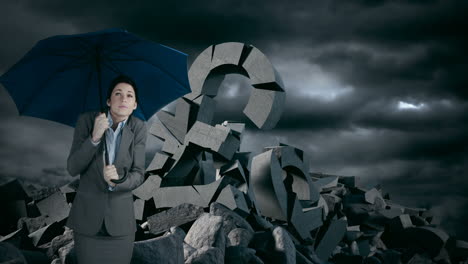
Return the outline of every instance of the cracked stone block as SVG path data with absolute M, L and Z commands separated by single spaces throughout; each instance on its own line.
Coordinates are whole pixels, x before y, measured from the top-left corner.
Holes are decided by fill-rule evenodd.
M 317 256 L 322 260 L 326 262 L 331 255 L 333 251 L 344 236 L 346 232 L 347 222 L 346 216 L 337 220 L 333 220 L 330 224 L 320 240 L 316 244 L 316 250 Z
M 168 112 L 164 111 L 158 111 L 157 115 L 159 119 L 168 130 L 179 142 L 181 145 L 184 141 L 184 138 L 190 127 L 195 121 L 198 108 L 196 104 L 185 98 L 183 97 L 176 100 L 176 109 L 174 115 Z
M 173 165 L 174 161 L 171 157 L 171 156 L 161 152 L 157 152 L 154 157 L 153 159 L 146 169 L 147 172 L 151 172 L 159 174 L 163 174 L 169 170 Z
M 156 190 L 160 187 L 162 179 L 159 176 L 155 175 L 151 175 L 144 181 L 145 182 L 132 191 L 133 195 L 137 197 L 142 200 L 146 201 L 152 198 Z
M 152 234 L 158 235 L 168 230 L 172 227 L 176 226 L 180 226 L 194 221 L 204 213 L 203 207 L 188 203 L 184 203 L 169 209 L 153 215 L 147 218 L 149 230 Z
M 174 186 L 172 187 L 163 187 L 156 190 L 153 197 L 154 203 L 156 208 L 168 208 L 175 207 L 184 203 L 189 203 L 203 207 L 207 207 L 208 206 L 205 201 L 200 195 L 196 189 L 192 186 Z
M 162 179 L 160 186 L 162 187 L 192 185 L 193 181 L 199 168 L 198 165 L 199 162 L 197 158 L 198 152 L 191 146 L 183 145 L 172 158 L 175 159 L 175 163 L 166 175 Z
M 227 246 L 241 246 L 248 247 L 248 243 L 249 244 L 251 239 L 253 238 L 254 232 L 251 231 L 243 228 L 235 228 L 228 233 L 227 238 Z
M 217 199 L 219 195 L 224 188 L 229 185 L 237 186 L 239 183 L 236 179 L 229 177 L 223 177 L 209 184 L 201 185 L 193 185 L 193 187 L 199 194 L 201 198 L 204 202 L 204 205 L 208 205 L 210 204 Z
M 214 113 L 216 109 L 216 101 L 212 98 L 208 96 L 204 95 L 200 95 L 191 102 L 196 103 L 194 104 L 198 105 L 198 109 L 197 113 L 196 120 L 207 124 L 212 125 Z M 213 86 L 217 85 L 219 86 L 222 81 L 223 79 L 224 81 L 224 76 L 218 76 L 216 77 L 207 79 L 207 81 L 203 87 L 212 85 Z
M 185 242 L 195 248 L 200 249 L 205 246 L 219 248 L 224 256 L 225 247 L 226 245 L 226 235 L 223 228 L 223 217 L 214 215 L 208 213 L 204 213 L 194 222 L 187 234 L 184 240 Z
M 240 191 L 233 186 L 231 185 L 227 185 L 221 192 L 216 200 L 216 202 L 217 202 L 224 205 L 233 211 L 242 216 L 246 217 L 249 213 L 250 211 L 247 205 L 244 195 L 244 193 Z
M 359 177 L 353 176 L 339 176 L 338 182 L 345 185 L 347 187 L 358 187 L 359 183 Z
M 319 207 L 320 206 L 315 207 L 305 208 L 300 207 L 300 204 L 296 202 L 295 205 L 295 209 L 293 210 L 293 214 L 290 220 L 290 222 L 299 233 L 304 237 L 301 238 L 305 239 L 310 238 L 310 232 L 323 225 L 323 208 Z M 296 214 L 296 208 L 298 208 Z
M 224 251 L 219 248 L 207 246 L 203 246 L 202 248 L 198 249 L 190 255 L 190 256 L 185 262 L 185 264 L 193 264 L 197 263 L 210 264 L 223 264 L 224 262 Z
M 252 85 L 256 87 L 261 86 L 261 84 L 269 83 L 273 83 L 277 86 L 276 90 L 283 91 L 284 90 L 280 87 L 284 86 L 280 77 L 271 63 L 266 56 L 266 55 L 256 48 L 251 45 L 251 49 L 246 59 L 242 64 L 242 66 L 247 72 L 249 74 Z
M 243 228 L 249 230 L 249 231 L 254 232 L 254 231 L 250 224 L 243 218 L 242 217 L 225 206 L 216 202 L 215 202 L 210 205 L 210 214 L 218 216 L 221 216 L 223 220 L 223 228 L 225 232 L 226 236 L 231 231 L 236 228 Z
M 226 159 L 230 160 L 234 154 L 239 148 L 240 144 L 240 141 L 230 133 L 230 129 L 226 128 L 226 129 L 217 128 L 201 122 L 197 121 L 191 128 L 187 134 L 185 138 L 185 146 L 190 142 L 203 148 L 209 149 L 214 152 L 219 154 Z
M 401 215 L 402 215 L 404 210 L 400 208 L 391 208 L 389 209 L 382 209 L 377 211 L 376 213 L 390 220 Z
M 210 161 L 206 160 L 200 160 L 199 163 L 199 169 L 195 177 L 194 178 L 193 184 L 200 185 L 210 184 L 216 180 L 216 170 L 214 167 L 213 162 L 211 159 Z
M 262 215 L 283 221 L 287 221 L 288 210 L 287 205 L 287 192 L 283 182 L 282 170 L 276 155 L 270 150 L 253 157 L 251 165 L 250 186 L 253 190 L 258 208 Z
M 162 123 L 158 122 L 154 122 L 153 124 L 148 130 L 149 133 L 155 136 L 159 139 L 164 141 L 163 148 L 160 150 L 166 153 L 172 154 L 176 153 L 180 145 L 176 138 L 170 134 L 170 132 L 166 129 Z
M 192 92 L 193 93 L 183 96 L 192 100 L 197 96 L 201 94 L 216 96 L 217 88 L 214 92 L 210 87 L 205 87 L 204 84 L 211 70 L 211 61 L 214 49 L 214 45 L 212 45 L 199 54 L 194 61 L 191 66 L 188 72 L 189 81 Z
M 231 130 L 233 135 L 237 137 L 239 139 L 241 139 L 242 134 L 245 129 L 245 123 L 229 121 L 224 121 L 222 124 L 222 126 L 227 127 Z M 220 125 L 215 125 L 218 126 Z
M 59 235 L 61 235 L 64 231 L 63 226 L 57 222 L 54 222 L 34 232 L 29 234 L 28 237 L 31 238 L 33 245 L 37 247 L 38 246 L 49 242 L 54 238 Z
M 244 47 L 244 43 L 232 42 L 225 42 L 227 43 L 222 43 L 214 46 L 214 51 L 213 56 L 211 62 L 211 69 L 224 65 L 239 65 L 241 59 L 241 55 Z
M 67 202 L 66 197 L 60 192 L 56 192 L 50 196 L 40 201 L 36 204 L 42 216 L 43 214 L 48 216 L 46 220 L 47 223 L 50 224 L 54 222 L 58 222 L 68 217 L 70 209 L 70 207 Z
M 246 174 L 243 167 L 239 161 L 240 160 L 233 160 L 220 168 L 220 175 L 232 177 L 238 180 L 242 183 L 247 183 L 246 176 Z
M 424 250 L 428 254 L 432 257 L 437 256 L 445 245 L 449 237 L 443 230 L 427 226 L 422 227 L 410 227 L 406 228 L 403 232 L 404 241 L 406 245 L 412 248 L 416 247 Z
M 280 118 L 282 114 L 285 102 L 285 93 L 281 91 L 272 90 L 256 89 L 252 89 L 248 102 L 243 112 L 258 128 L 263 129 L 270 129 L 275 127 Z M 277 88 L 273 84 L 270 89 Z
M 131 263 L 160 263 L 177 264 L 184 263 L 184 253 L 183 242 L 178 235 L 172 235 L 163 236 L 142 241 L 134 242 L 134 246 L 132 258 Z
M 226 248 L 224 263 L 228 264 L 230 263 L 234 264 L 243 263 L 263 263 L 255 254 L 256 250 L 242 246 L 230 246 Z
M 318 187 L 320 191 L 321 191 L 326 188 L 337 187 L 339 177 L 337 176 L 325 176 L 327 177 L 319 178 L 313 183 Z
M 143 220 L 144 211 L 145 201 L 141 199 L 137 199 L 135 200 L 134 201 L 134 211 L 135 219 L 138 220 Z

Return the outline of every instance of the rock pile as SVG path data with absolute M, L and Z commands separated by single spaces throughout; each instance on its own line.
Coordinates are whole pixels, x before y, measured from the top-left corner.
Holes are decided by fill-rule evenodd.
M 254 47 L 238 43 L 222 43 L 208 48 L 195 60 L 189 72 L 189 79 L 193 92 L 177 100 L 175 115 L 162 111 L 157 114 L 160 120 L 149 129 L 149 133 L 165 142 L 148 167 L 144 183 L 133 191 L 137 230 L 132 263 L 354 263 L 467 263 L 468 243 L 449 236 L 439 228 L 437 219 L 430 210 L 406 207 L 392 202 L 388 195 L 383 195 L 380 187 L 365 188 L 358 182 L 360 178 L 310 173 L 308 156 L 301 149 L 284 144 L 265 148 L 263 152 L 252 157 L 250 153 L 239 151 L 245 124 L 227 121 L 213 126 L 214 97 L 225 73 L 241 73 L 251 79 L 253 88 L 244 112 L 258 128 L 272 128 L 279 119 L 285 97 L 280 78 L 264 54 Z M 51 189 L 31 195 L 21 182 L 16 180 L 0 187 L 2 214 L 0 228 L 0 260 L 18 263 L 73 263 L 73 232 L 63 227 L 79 182 L 73 182 L 58 189 Z

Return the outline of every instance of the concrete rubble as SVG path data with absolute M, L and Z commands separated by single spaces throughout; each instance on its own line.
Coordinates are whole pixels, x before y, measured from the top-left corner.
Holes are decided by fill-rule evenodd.
M 243 112 L 259 129 L 271 129 L 277 124 L 283 110 L 285 95 L 281 79 L 265 55 L 253 46 L 240 43 L 231 42 L 211 46 L 202 52 L 194 61 L 189 71 L 189 78 L 192 92 L 177 101 L 175 113 L 158 112 L 159 121 L 149 128 L 149 133 L 164 141 L 162 149 L 156 153 L 146 171 L 144 183 L 133 191 L 137 231 L 132 263 L 377 263 L 468 263 L 468 242 L 449 235 L 439 227 L 440 222 L 430 209 L 407 207 L 396 203 L 383 193 L 381 186 L 363 187 L 358 177 L 321 174 L 310 171 L 307 153 L 296 147 L 283 144 L 265 147 L 263 152 L 254 156 L 240 150 L 245 124 L 229 121 L 214 125 L 212 121 L 216 105 L 214 99 L 225 74 L 238 73 L 250 78 L 252 86 L 249 101 Z M 2 213 L 0 229 L 0 263 L 35 263 L 34 259 L 47 259 L 49 263 L 74 263 L 73 232 L 64 226 L 79 183 L 75 181 L 59 188 L 33 189 L 17 179 L 0 186 Z

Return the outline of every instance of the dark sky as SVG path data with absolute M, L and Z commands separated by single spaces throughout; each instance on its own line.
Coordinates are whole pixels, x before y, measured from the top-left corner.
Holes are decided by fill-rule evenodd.
M 258 152 L 264 147 L 282 142 L 301 148 L 309 155 L 312 171 L 343 175 L 356 175 L 371 183 L 382 183 L 384 192 L 389 192 L 393 200 L 415 207 L 431 207 L 443 217 L 443 227 L 450 233 L 468 241 L 468 229 L 462 226 L 468 217 L 468 88 L 468 41 L 466 13 L 468 1 L 382 1 L 378 0 L 328 1 L 243 1 L 176 1 L 162 4 L 157 1 L 113 1 L 85 0 L 76 2 L 53 0 L 3 1 L 0 7 L 0 73 L 4 72 L 18 60 L 39 40 L 53 35 L 83 33 L 111 27 L 120 27 L 149 39 L 180 50 L 189 55 L 189 65 L 201 51 L 213 44 L 233 41 L 251 44 L 266 54 L 283 79 L 287 96 L 285 110 L 276 128 L 266 131 L 258 130 L 241 114 L 251 89 L 248 78 L 228 74 L 216 99 L 224 107 L 216 112 L 217 120 L 235 120 L 246 122 L 248 128 L 243 137 L 242 150 Z M 61 184 L 70 180 L 65 171 L 66 159 L 71 144 L 73 129 L 56 123 L 18 115 L 15 105 L 4 88 L 0 86 L 0 143 L 0 169 L 3 182 L 14 176 L 46 185 Z M 160 146 L 160 141 L 152 137 L 148 141 L 148 160 Z

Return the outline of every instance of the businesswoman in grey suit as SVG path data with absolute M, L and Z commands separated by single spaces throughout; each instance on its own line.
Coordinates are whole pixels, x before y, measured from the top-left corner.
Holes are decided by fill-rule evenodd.
M 67 167 L 69 172 L 72 176 L 80 175 L 80 183 L 66 225 L 74 230 L 75 250 L 79 264 L 108 263 L 130 263 L 133 250 L 133 244 L 136 230 L 133 205 L 132 190 L 138 187 L 144 180 L 145 146 L 147 131 L 146 124 L 141 120 L 131 115 L 133 111 L 137 106 L 137 87 L 131 79 L 125 76 L 118 76 L 110 85 L 107 98 L 108 111 L 107 116 L 103 113 L 95 112 L 89 112 L 81 114 L 75 128 L 72 146 L 69 154 Z M 108 152 L 109 158 L 109 165 L 105 165 L 104 151 Z M 110 179 L 118 179 L 127 178 L 124 182 L 116 184 Z M 106 139 L 107 149 L 103 148 Z

